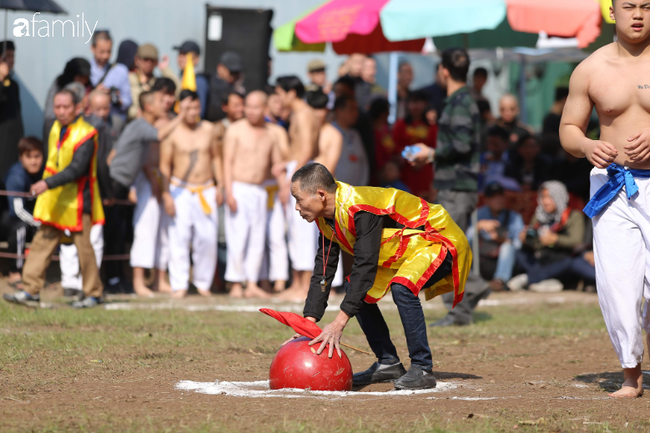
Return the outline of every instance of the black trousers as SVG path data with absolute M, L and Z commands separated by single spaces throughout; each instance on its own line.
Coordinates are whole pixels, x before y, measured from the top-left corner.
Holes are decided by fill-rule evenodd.
M 125 244 L 128 225 L 130 221 L 128 217 L 128 210 L 126 206 L 118 205 L 104 207 L 105 216 L 104 237 L 104 256 L 115 255 L 120 255 L 125 253 Z M 109 282 L 118 277 L 121 281 L 124 277 L 123 266 L 123 261 L 108 260 L 104 264 L 106 277 Z

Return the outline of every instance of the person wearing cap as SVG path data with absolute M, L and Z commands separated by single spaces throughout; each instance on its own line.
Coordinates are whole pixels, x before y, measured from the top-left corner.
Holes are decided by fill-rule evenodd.
M 159 54 L 157 48 L 152 44 L 147 43 L 138 47 L 138 50 L 135 59 L 135 63 L 136 67 L 135 71 L 129 73 L 129 81 L 131 89 L 132 104 L 128 111 L 128 120 L 134 119 L 138 114 L 140 108 L 139 101 L 140 94 L 145 91 L 151 91 L 152 87 L 155 82 L 154 69 L 158 67 L 163 77 L 171 78 L 173 80 L 177 78 L 169 66 L 169 58 L 165 54 L 159 64 Z
M 23 135 L 23 123 L 22 121 L 19 88 L 19 84 L 13 79 L 13 70 L 15 55 L 15 46 L 12 40 L 4 42 L 0 41 L 0 188 L 4 188 L 3 181 L 10 167 L 19 160 L 18 149 L 18 143 Z
M 307 66 L 310 83 L 316 86 L 320 89 L 326 94 L 330 93 L 332 89 L 332 83 L 327 80 L 326 71 L 326 65 L 322 60 L 318 59 L 314 59 L 309 62 Z
M 199 64 L 200 54 L 200 48 L 198 44 L 191 40 L 189 40 L 184 42 L 179 46 L 173 48 L 178 51 L 177 62 L 182 79 L 182 75 L 186 66 L 187 56 L 188 52 L 192 54 L 192 59 L 195 70 L 196 92 L 198 94 L 201 105 L 200 117 L 204 119 L 207 111 L 209 92 L 209 83 L 207 78 L 204 74 L 196 72 L 196 69 Z M 176 80 L 177 88 L 177 97 L 180 93 L 181 89 L 181 78 Z
M 209 87 L 209 104 L 205 119 L 212 121 L 217 121 L 226 117 L 226 113 L 222 109 L 222 102 L 230 92 L 235 91 L 242 94 L 246 93 L 245 89 L 239 82 L 242 75 L 243 65 L 241 57 L 238 53 L 231 51 L 227 51 L 222 54 L 216 69 L 216 73 L 211 76 Z
M 112 39 L 108 30 L 103 30 L 94 32 L 91 49 L 94 56 L 90 59 L 90 82 L 93 88 L 110 96 L 111 100 L 111 116 L 118 115 L 124 120 L 132 103 L 131 96 L 131 89 L 128 77 L 128 69 L 120 63 L 110 63 L 110 59 L 112 51 Z

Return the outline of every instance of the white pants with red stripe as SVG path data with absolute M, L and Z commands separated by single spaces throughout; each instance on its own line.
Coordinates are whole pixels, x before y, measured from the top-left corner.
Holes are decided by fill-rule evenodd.
M 640 190 L 628 201 L 624 187 L 612 201 L 593 219 L 596 278 L 598 297 L 603 316 L 612 343 L 623 368 L 633 368 L 642 362 L 644 353 L 643 330 L 650 332 L 649 302 L 650 298 L 650 178 L 634 178 Z M 591 173 L 591 196 L 609 179 L 606 170 L 594 168 Z M 645 299 L 645 307 L 641 308 Z
M 197 289 L 204 290 L 210 290 L 216 269 L 217 263 L 217 225 L 218 221 L 215 185 L 201 191 L 210 208 L 210 214 L 205 214 L 198 193 L 193 193 L 184 187 L 172 184 L 169 188 L 175 204 L 175 216 L 171 218 L 168 230 L 169 242 L 169 269 L 170 283 L 174 291 L 187 290 L 189 285 L 190 277 L 190 249 L 192 262 L 192 282 Z

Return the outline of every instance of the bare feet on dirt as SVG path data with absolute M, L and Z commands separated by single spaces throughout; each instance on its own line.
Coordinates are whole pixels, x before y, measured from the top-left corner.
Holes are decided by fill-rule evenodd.
M 158 274 L 155 288 L 158 292 L 163 293 L 172 293 L 172 289 L 166 277 L 166 272 L 164 271 L 158 271 Z
M 249 282 L 244 292 L 244 298 L 261 298 L 266 299 L 272 296 L 267 292 L 257 285 Z
M 184 298 L 187 294 L 187 290 L 176 290 L 178 291 L 173 291 L 171 297 L 176 299 L 180 299 Z
M 232 298 L 243 298 L 243 288 L 241 283 L 233 283 L 230 290 L 229 296 Z
M 620 390 L 609 394 L 610 397 L 619 398 L 635 398 L 643 396 L 643 376 L 640 364 L 636 368 L 624 369 L 624 378 L 625 380 Z
M 138 296 L 147 297 L 152 297 L 155 295 L 154 294 L 146 285 L 137 283 L 134 281 L 133 287 L 134 291 Z
M 209 290 L 205 290 L 197 289 L 197 291 L 201 296 L 206 297 L 211 297 L 212 295 L 211 291 L 208 289 Z
M 293 287 L 293 286 L 282 292 L 276 296 L 277 298 L 285 301 L 298 302 L 303 302 L 307 297 L 307 292 L 301 288 Z

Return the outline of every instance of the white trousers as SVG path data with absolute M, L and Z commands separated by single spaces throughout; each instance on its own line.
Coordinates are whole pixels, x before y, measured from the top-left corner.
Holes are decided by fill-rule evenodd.
M 226 224 L 227 262 L 225 277 L 226 281 L 241 283 L 246 281 L 257 283 L 259 278 L 265 249 L 266 237 L 268 193 L 263 186 L 239 182 L 232 182 L 232 194 L 237 202 L 237 212 L 232 212 L 227 205 L 226 210 Z
M 168 262 L 169 250 L 167 230 L 169 223 L 169 218 L 166 214 L 163 207 L 152 193 L 151 183 L 141 172 L 136 179 L 134 185 L 136 189 L 137 201 L 133 217 L 134 237 L 130 255 L 130 266 L 140 268 L 166 270 Z
M 634 178 L 640 190 L 628 201 L 624 187 L 602 212 L 593 218 L 596 279 L 599 302 L 611 341 L 623 368 L 633 368 L 642 362 L 644 351 L 642 329 L 650 332 L 650 318 L 648 312 L 648 301 L 650 297 L 650 179 Z M 606 170 L 594 168 L 591 173 L 591 196 L 609 179 Z M 642 311 L 643 298 L 647 301 Z
M 308 271 L 312 272 L 314 269 L 314 261 L 318 246 L 318 229 L 316 223 L 310 223 L 302 218 L 296 208 L 296 199 L 290 194 L 287 209 L 288 235 L 288 241 L 289 255 L 291 259 L 292 268 L 297 271 Z M 296 161 L 292 161 L 287 164 L 287 171 L 290 177 L 295 171 Z
M 77 247 L 73 244 L 61 244 L 59 255 L 61 275 L 61 284 L 63 288 L 82 290 L 82 278 L 80 270 Z M 98 269 L 100 269 L 103 256 L 104 243 L 103 230 L 103 225 L 92 225 L 90 233 L 90 239 L 95 255 Z
M 218 220 L 216 198 L 216 187 L 212 186 L 203 190 L 202 194 L 211 209 L 210 215 L 205 213 L 201 204 L 199 193 L 193 193 L 186 188 L 197 186 L 184 183 L 182 187 L 172 184 L 170 188 L 170 193 L 174 200 L 175 208 L 175 217 L 170 219 L 168 230 L 169 242 L 169 269 L 170 283 L 174 291 L 188 289 L 190 278 L 190 250 L 191 248 L 192 274 L 192 282 L 197 289 L 207 290 L 211 288 L 217 264 L 217 226 Z
M 277 182 L 268 180 L 265 184 L 268 193 L 273 194 L 273 197 L 269 197 L 267 204 L 272 204 L 271 210 L 267 205 L 267 211 L 266 246 L 260 274 L 259 280 L 282 281 L 287 281 L 289 277 L 288 272 L 288 247 L 286 237 L 286 223 L 285 210 L 280 201 L 277 191 Z

